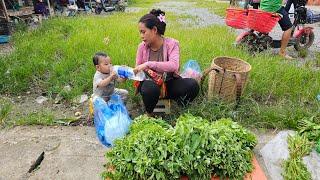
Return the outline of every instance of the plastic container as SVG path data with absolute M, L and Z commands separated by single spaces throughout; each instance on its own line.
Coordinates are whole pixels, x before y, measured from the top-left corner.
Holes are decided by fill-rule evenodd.
M 9 36 L 7 35 L 0 35 L 0 44 L 4 43 L 8 43 L 9 41 Z
M 247 3 L 245 1 L 241 1 L 237 4 L 239 4 L 239 7 L 244 8 L 246 8 Z
M 113 69 L 119 77 L 124 78 L 130 79 L 138 81 L 143 81 L 145 79 L 145 75 L 144 72 L 139 72 L 136 74 L 134 74 L 133 69 L 133 68 L 126 66 L 122 66 L 117 65 L 113 66 Z

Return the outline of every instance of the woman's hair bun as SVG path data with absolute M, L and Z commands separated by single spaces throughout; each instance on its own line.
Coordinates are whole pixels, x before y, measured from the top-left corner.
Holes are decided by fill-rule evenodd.
M 157 33 L 161 35 L 164 35 L 166 28 L 165 16 L 165 12 L 159 9 L 153 9 L 147 14 L 146 14 L 140 18 L 139 23 L 144 23 L 145 25 L 148 29 L 152 29 L 155 27 L 156 27 L 158 32 Z
M 150 12 L 150 14 L 152 14 L 156 16 L 156 17 L 160 15 L 160 14 L 165 15 L 165 12 L 159 9 L 152 9 Z

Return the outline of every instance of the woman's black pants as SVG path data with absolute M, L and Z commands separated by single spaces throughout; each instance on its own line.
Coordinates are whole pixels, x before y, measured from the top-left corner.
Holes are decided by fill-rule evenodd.
M 164 99 L 171 99 L 176 101 L 179 105 L 183 106 L 187 105 L 190 102 L 194 100 L 194 99 L 198 94 L 199 90 L 199 86 L 196 80 L 195 79 L 187 78 L 176 78 L 166 82 L 167 94 L 166 98 Z M 159 99 L 160 93 L 160 88 L 154 81 L 150 80 L 146 80 L 142 82 L 141 82 L 138 90 L 142 96 L 143 101 L 145 106 L 145 108 L 148 113 L 152 113 Z

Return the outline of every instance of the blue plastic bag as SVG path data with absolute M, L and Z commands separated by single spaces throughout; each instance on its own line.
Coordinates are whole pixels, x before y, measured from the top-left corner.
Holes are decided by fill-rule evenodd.
M 320 22 L 320 14 L 316 14 L 312 11 L 308 9 L 307 10 L 307 23 L 311 24 L 315 23 Z
M 115 139 L 124 137 L 128 131 L 131 123 L 131 120 L 129 116 L 125 106 L 122 101 L 120 95 L 113 94 L 108 102 L 106 102 L 100 97 L 95 97 L 93 101 L 94 109 L 94 122 L 97 136 L 100 142 L 104 145 L 108 147 L 112 147 Z
M 189 60 L 185 63 L 187 64 L 184 64 L 182 72 L 180 75 L 182 76 L 180 77 L 187 78 L 192 78 L 198 80 L 196 81 L 200 81 L 202 76 L 201 69 L 199 65 L 196 60 Z

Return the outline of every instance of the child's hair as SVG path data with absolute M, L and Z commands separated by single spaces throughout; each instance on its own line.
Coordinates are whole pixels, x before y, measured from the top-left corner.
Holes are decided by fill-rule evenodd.
M 101 52 L 99 52 L 95 53 L 95 55 L 93 57 L 93 63 L 94 65 L 98 65 L 99 63 L 99 58 L 102 57 L 107 57 L 109 56 L 105 53 Z
M 145 25 L 148 29 L 152 29 L 153 27 L 157 27 L 158 33 L 158 34 L 163 35 L 164 35 L 166 27 L 166 24 L 164 20 L 160 20 L 162 15 L 163 18 L 165 16 L 165 12 L 159 9 L 152 9 L 149 14 L 147 14 L 141 17 L 139 21 L 140 24 L 140 22 L 145 24 Z

